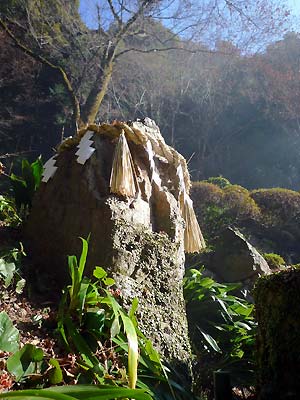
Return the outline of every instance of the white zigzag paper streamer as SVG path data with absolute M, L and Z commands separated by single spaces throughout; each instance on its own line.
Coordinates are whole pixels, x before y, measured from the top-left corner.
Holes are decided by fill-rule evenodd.
M 151 142 L 148 140 L 146 144 L 146 150 L 148 154 L 150 164 L 151 178 L 151 182 L 154 181 L 158 186 L 160 189 L 162 186 L 162 182 L 157 171 L 154 160 L 154 154 Z
M 42 182 L 43 182 L 47 183 L 50 178 L 53 177 L 53 176 L 58 168 L 58 167 L 55 166 L 56 160 L 57 155 L 55 155 L 49 159 L 44 165 L 44 170 L 42 176 Z
M 94 133 L 92 131 L 88 131 L 83 137 L 80 142 L 78 146 L 77 145 L 78 151 L 74 154 L 78 156 L 77 161 L 80 164 L 84 165 L 85 163 L 91 156 L 95 151 L 95 148 L 91 147 L 94 141 L 90 140 L 93 136 Z
M 186 191 L 184 179 L 183 170 L 181 164 L 179 164 L 177 168 L 177 169 L 176 173 L 179 180 L 179 191 L 184 194 L 186 193 Z

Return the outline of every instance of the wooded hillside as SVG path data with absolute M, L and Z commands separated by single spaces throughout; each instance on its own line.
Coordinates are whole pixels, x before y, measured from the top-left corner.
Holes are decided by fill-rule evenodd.
M 188 41 L 182 36 L 176 36 L 158 20 L 148 17 L 144 21 L 138 34 L 129 34 L 120 45 L 120 53 L 124 52 L 115 65 L 108 89 L 96 118 L 97 122 L 151 117 L 159 125 L 166 140 L 187 158 L 193 179 L 197 180 L 220 175 L 226 176 L 232 182 L 250 188 L 280 186 L 299 190 L 299 118 L 300 90 L 299 69 L 300 37 L 298 33 L 288 32 L 280 41 L 270 27 L 268 41 L 274 43 L 264 46 L 265 40 L 261 39 L 262 47 L 258 51 L 249 53 L 245 43 L 239 44 L 229 41 L 221 40 L 205 44 L 198 39 Z M 72 101 L 56 71 L 24 54 L 3 29 L 0 35 L 0 83 L 1 87 L 0 134 L 1 154 L 27 152 L 26 156 L 33 159 L 40 153 L 46 158 L 63 137 L 73 133 L 72 110 Z M 76 1 L 68 11 L 59 7 L 47 9 L 40 26 L 35 31 L 37 42 L 34 46 L 45 52 L 50 60 L 71 70 L 79 100 L 87 97 L 96 72 L 93 56 L 105 50 L 96 48 L 95 53 L 86 45 L 94 42 L 97 30 L 90 29 L 82 22 Z M 26 26 L 22 12 L 18 8 L 18 27 L 7 19 L 7 24 L 17 38 L 22 38 L 22 25 Z M 30 20 L 33 26 L 41 15 L 41 9 L 31 10 Z M 285 23 L 284 14 L 279 14 L 277 28 Z M 44 38 L 38 35 L 38 29 L 44 29 Z M 177 50 L 160 51 L 176 45 Z M 8 165 L 13 158 L 4 159 Z M 132 47 L 139 51 L 126 51 Z

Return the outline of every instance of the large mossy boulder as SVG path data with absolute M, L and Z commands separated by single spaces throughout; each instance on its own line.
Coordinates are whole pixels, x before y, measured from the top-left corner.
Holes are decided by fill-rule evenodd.
M 185 306 L 182 289 L 182 280 L 184 273 L 184 248 L 199 250 L 204 243 L 198 226 L 197 237 L 189 224 L 196 221 L 188 194 L 190 185 L 189 176 L 184 158 L 165 143 L 155 123 L 148 119 L 145 124 L 141 122 L 94 125 L 63 143 L 59 152 L 46 169 L 43 182 L 35 198 L 25 232 L 31 252 L 40 268 L 56 279 L 58 288 L 68 281 L 67 254 L 80 254 L 80 242 L 77 237 L 90 237 L 86 274 L 90 274 L 95 264 L 104 267 L 114 278 L 121 292 L 125 305 L 130 303 L 135 296 L 139 299 L 138 319 L 142 331 L 153 340 L 156 347 L 167 361 L 177 364 L 181 363 L 187 368 L 190 364 L 190 353 Z M 131 167 L 129 182 L 134 193 L 127 194 L 122 182 L 122 173 L 127 178 Z M 123 167 L 123 172 L 112 178 L 112 170 Z M 112 194 L 112 182 L 121 187 L 114 189 Z M 128 158 L 124 171 L 124 156 Z M 187 214 L 188 220 L 183 219 Z
M 208 269 L 213 271 L 219 279 L 224 282 L 243 282 L 245 281 L 254 282 L 259 276 L 272 273 L 266 261 L 259 253 L 244 237 L 238 230 L 231 228 L 227 228 L 220 234 L 218 239 L 215 243 L 215 250 L 210 258 L 210 263 L 206 265 Z
M 259 396 L 259 400 L 268 400 L 272 399 L 287 400 L 296 400 L 300 398 L 300 382 L 299 378 L 300 362 L 300 269 L 290 269 L 272 275 L 260 278 L 257 283 L 254 293 L 256 314 L 256 318 L 258 323 L 257 342 L 257 383 Z

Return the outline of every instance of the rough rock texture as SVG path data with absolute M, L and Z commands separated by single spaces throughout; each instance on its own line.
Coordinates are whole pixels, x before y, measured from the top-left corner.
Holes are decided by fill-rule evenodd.
M 254 293 L 256 316 L 258 322 L 257 343 L 257 365 L 256 372 L 257 378 L 258 400 L 278 399 L 283 400 L 287 399 L 294 400 L 299 399 L 300 393 L 300 382 L 299 378 L 300 358 L 300 343 L 299 339 L 300 325 L 300 269 L 289 269 L 289 270 L 267 276 L 259 279 L 255 288 Z
M 114 126 L 106 125 L 94 127 L 93 146 L 96 150 L 84 165 L 77 164 L 76 155 L 78 141 L 69 140 L 62 146 L 56 162 L 57 170 L 54 175 L 47 183 L 43 183 L 35 198 L 31 214 L 26 229 L 26 236 L 35 259 L 56 278 L 59 286 L 63 285 L 68 279 L 66 258 L 68 254 L 80 254 L 81 244 L 77 237 L 87 237 L 90 233 L 90 241 L 87 268 L 88 274 L 95 265 L 103 266 L 115 279 L 122 292 L 125 302 L 129 303 L 135 297 L 139 298 L 138 316 L 141 327 L 145 334 L 153 340 L 157 348 L 166 360 L 177 363 L 181 362 L 189 368 L 190 354 L 185 307 L 182 290 L 182 279 L 184 272 L 184 222 L 181 216 L 178 199 L 180 192 L 177 170 L 179 163 L 182 167 L 187 191 L 189 187 L 189 179 L 184 158 L 165 144 L 158 128 L 151 120 L 147 126 L 137 121 L 130 126 Z M 121 128 L 125 130 L 137 177 L 139 192 L 135 198 L 120 197 L 110 194 L 109 183 L 115 145 Z M 151 177 L 151 164 L 145 146 L 147 139 L 151 141 L 154 154 L 154 164 L 161 180 L 161 186 L 157 185 Z
M 220 236 L 215 246 L 216 249 L 211 258 L 207 268 L 213 271 L 223 282 L 230 282 L 253 281 L 260 275 L 270 274 L 271 271 L 266 261 L 258 252 L 243 236 L 240 232 L 232 228 L 227 228 Z

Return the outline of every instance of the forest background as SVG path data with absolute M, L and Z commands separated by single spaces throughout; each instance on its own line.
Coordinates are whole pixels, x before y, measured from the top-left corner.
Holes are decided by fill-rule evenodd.
M 298 24 L 291 14 L 282 13 L 284 9 L 280 9 L 276 21 L 276 30 L 272 29 L 270 21 L 265 21 L 265 35 L 252 42 L 250 33 L 244 41 L 216 33 L 216 27 L 202 35 L 188 38 L 184 35 L 175 35 L 171 28 L 156 19 L 146 21 L 139 33 L 127 38 L 127 47 L 133 46 L 141 51 L 125 52 L 115 65 L 112 77 L 96 120 L 100 122 L 150 117 L 158 124 L 168 144 L 172 145 L 189 160 L 189 169 L 194 180 L 206 179 L 210 176 L 223 175 L 232 182 L 250 188 L 279 186 L 299 190 L 300 184 L 300 35 L 297 31 Z M 2 30 L 0 34 L 0 137 L 1 159 L 10 169 L 12 160 L 16 163 L 15 153 L 34 160 L 39 153 L 46 159 L 52 154 L 52 150 L 70 131 L 70 121 L 71 105 L 65 89 L 56 73 L 20 51 Z M 58 60 L 58 44 L 60 48 L 60 62 L 68 66 L 76 76 L 77 84 L 84 96 L 86 83 L 95 73 L 91 64 L 80 65 L 82 53 L 86 51 L 83 31 L 96 32 L 97 28 L 86 14 L 87 8 L 82 7 L 86 2 L 72 2 L 73 6 L 68 19 L 62 6 L 51 9 L 53 26 L 61 43 L 51 43 L 47 50 L 50 60 Z M 166 42 L 170 45 L 170 37 L 182 51 L 175 50 L 163 51 Z M 38 38 L 40 48 L 49 44 L 46 36 Z M 81 82 L 79 72 L 84 68 L 86 76 Z M 74 31 L 74 25 L 80 26 L 80 33 Z M 249 33 L 254 28 L 249 22 Z M 14 1 L 4 1 L 3 6 Z M 20 14 L 18 21 L 23 21 Z M 223 27 L 228 33 L 228 27 Z M 158 51 L 148 51 L 154 48 Z

